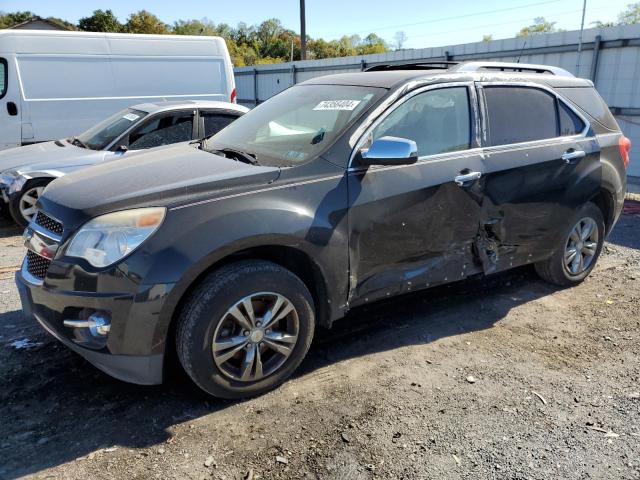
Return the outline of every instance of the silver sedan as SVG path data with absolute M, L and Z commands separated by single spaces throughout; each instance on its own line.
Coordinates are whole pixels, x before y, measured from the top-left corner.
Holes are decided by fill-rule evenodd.
M 38 198 L 51 181 L 76 170 L 107 161 L 130 156 L 134 157 L 136 152 L 181 142 L 190 141 L 211 136 L 248 111 L 246 107 L 232 103 L 212 101 L 182 101 L 140 104 L 120 111 L 87 131 L 75 137 L 14 148 L 0 152 L 0 212 L 9 213 L 19 225 L 26 226 L 34 215 Z

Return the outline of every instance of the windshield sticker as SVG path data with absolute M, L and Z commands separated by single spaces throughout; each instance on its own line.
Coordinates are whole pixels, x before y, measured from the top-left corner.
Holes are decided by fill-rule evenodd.
M 306 157 L 306 153 L 291 150 L 287 152 L 285 156 L 290 159 L 301 161 Z
M 123 118 L 132 122 L 140 118 L 140 116 L 133 113 L 129 113 L 125 115 L 124 114 Z
M 360 100 L 329 100 L 325 101 L 321 101 L 313 110 L 336 111 L 351 111 L 355 109 L 361 102 Z

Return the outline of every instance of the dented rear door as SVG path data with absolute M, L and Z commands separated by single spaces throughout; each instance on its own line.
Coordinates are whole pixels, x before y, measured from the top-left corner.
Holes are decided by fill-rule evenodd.
M 484 197 L 477 249 L 486 274 L 546 258 L 559 246 L 573 212 L 596 193 L 600 182 L 599 146 L 586 120 L 566 104 L 551 90 L 538 85 L 520 84 L 497 85 L 493 83 L 479 86 L 479 93 L 483 114 L 484 163 L 486 173 L 483 183 Z

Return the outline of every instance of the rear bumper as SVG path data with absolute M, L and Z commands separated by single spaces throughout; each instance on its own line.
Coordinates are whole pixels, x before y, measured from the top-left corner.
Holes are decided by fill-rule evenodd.
M 20 294 L 24 317 L 34 319 L 51 335 L 70 349 L 79 354 L 96 367 L 115 378 L 132 383 L 144 385 L 162 384 L 164 353 L 137 354 L 133 355 L 124 353 L 111 353 L 109 346 L 98 351 L 79 345 L 68 332 L 69 328 L 62 325 L 65 310 L 70 307 L 74 308 L 90 305 L 95 308 L 110 310 L 115 303 L 119 304 L 118 310 L 127 304 L 126 311 L 133 311 L 135 303 L 132 297 L 120 296 L 112 297 L 96 294 L 92 296 L 55 293 L 47 290 L 41 285 L 35 285 L 26 281 L 21 272 L 17 272 L 15 278 L 16 284 Z M 120 333 L 117 329 L 110 333 L 109 343 L 119 343 Z M 118 345 L 118 350 L 122 350 L 122 346 Z M 115 341 L 111 342 L 111 334 Z

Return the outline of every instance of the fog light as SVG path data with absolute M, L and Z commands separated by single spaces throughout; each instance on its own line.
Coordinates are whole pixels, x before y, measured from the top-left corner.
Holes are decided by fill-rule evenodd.
M 110 330 L 110 314 L 103 312 L 96 312 L 90 316 L 87 320 L 64 320 L 63 322 L 64 326 L 75 328 L 88 328 L 92 336 L 97 337 L 103 337 L 107 336 Z

